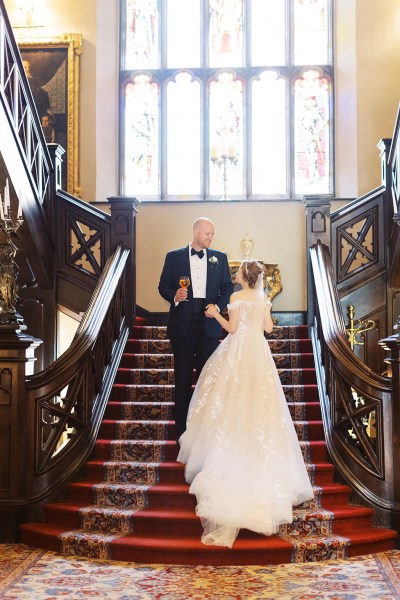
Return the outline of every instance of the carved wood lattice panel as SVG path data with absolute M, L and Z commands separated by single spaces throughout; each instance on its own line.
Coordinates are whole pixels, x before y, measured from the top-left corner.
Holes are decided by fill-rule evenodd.
M 338 229 L 337 232 L 338 239 L 339 257 L 338 282 L 342 281 L 348 277 L 378 262 L 377 236 L 377 212 L 375 207 L 368 212 L 358 216 Z
M 332 426 L 335 433 L 356 461 L 362 464 L 365 468 L 378 477 L 383 477 L 384 466 L 383 461 L 382 416 L 380 407 L 377 401 L 361 393 L 344 380 L 338 371 L 333 366 L 332 371 L 332 381 L 335 381 L 335 408 L 333 412 Z
M 103 267 L 102 251 L 104 244 L 104 231 L 96 229 L 93 226 L 76 219 L 70 216 L 68 224 L 69 234 L 69 249 L 68 264 L 84 272 L 99 277 Z
M 44 141 L 38 128 L 38 124 L 35 120 L 33 111 L 28 99 L 26 88 L 29 84 L 24 79 L 24 74 L 20 71 L 10 37 L 4 27 L 0 13 L 0 30 L 4 31 L 0 39 L 2 46 L 1 52 L 3 59 L 0 64 L 0 92 L 3 96 L 6 108 L 9 112 L 10 117 L 10 124 L 13 128 L 15 135 L 19 137 L 23 156 L 32 176 L 32 182 L 36 190 L 39 202 L 43 203 L 49 191 L 49 182 L 51 167 Z
M 85 408 L 85 399 L 92 386 L 87 375 L 88 370 L 84 367 L 75 376 L 74 381 L 70 383 L 56 395 L 42 398 L 39 402 L 40 432 L 37 471 L 41 472 L 46 469 L 46 465 L 59 453 L 74 443 L 78 435 L 82 433 L 87 423 L 87 412 Z

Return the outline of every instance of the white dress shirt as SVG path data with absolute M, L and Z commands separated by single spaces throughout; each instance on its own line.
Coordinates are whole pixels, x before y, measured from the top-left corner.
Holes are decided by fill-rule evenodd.
M 207 271 L 207 249 L 204 250 L 204 255 L 201 259 L 198 255 L 191 255 L 191 249 L 192 247 L 189 243 L 189 255 L 191 275 L 191 281 L 193 296 L 193 298 L 206 298 Z

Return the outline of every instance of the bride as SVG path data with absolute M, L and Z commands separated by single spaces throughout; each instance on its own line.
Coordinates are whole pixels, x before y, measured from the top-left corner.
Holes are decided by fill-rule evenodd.
M 245 528 L 268 536 L 277 533 L 280 524 L 293 522 L 292 508 L 314 496 L 276 367 L 263 331 L 272 332 L 271 304 L 263 291 L 263 266 L 255 260 L 245 260 L 241 265 L 235 277 L 243 290 L 232 294 L 228 308 L 229 321 L 222 317 L 214 305 L 209 305 L 206 310 L 208 316 L 214 317 L 229 334 L 222 342 L 203 367 L 190 404 L 186 430 L 179 440 L 181 446 L 177 460 L 185 464 L 185 477 L 197 499 L 196 513 L 200 517 L 204 530 L 201 540 L 205 544 L 232 547 L 240 529 Z

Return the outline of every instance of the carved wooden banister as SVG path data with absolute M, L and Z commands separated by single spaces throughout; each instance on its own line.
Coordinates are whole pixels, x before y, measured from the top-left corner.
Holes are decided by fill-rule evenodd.
M 18 47 L 14 38 L 5 8 L 3 0 L 0 0 L 0 98 L 4 108 L 4 113 L 8 120 L 16 144 L 25 160 L 31 186 L 35 190 L 39 203 L 43 204 L 49 191 L 49 180 L 52 170 L 52 166 L 50 156 L 37 113 L 30 88 L 25 73 Z M 3 138 L 6 133 L 2 127 Z
M 16 204 L 19 199 L 23 211 L 25 223 L 33 233 L 33 242 L 41 259 L 42 276 L 47 279 L 47 285 L 51 285 L 52 272 L 54 271 L 52 237 L 49 230 L 48 211 L 50 210 L 56 184 L 52 159 L 44 137 L 43 132 L 23 65 L 20 53 L 5 9 L 4 0 L 0 0 L 0 150 L 12 185 L 11 192 L 11 205 Z
M 123 349 L 129 333 L 129 317 L 125 300 L 125 289 L 130 250 L 120 245 L 107 262 L 79 328 L 71 345 L 57 360 L 44 370 L 28 378 L 26 382 L 25 395 L 21 397 L 25 407 L 10 412 L 10 417 L 19 415 L 19 422 L 10 425 L 18 430 L 24 451 L 15 458 L 11 455 L 1 459 L 9 462 L 10 468 L 15 470 L 13 490 L 17 493 L 13 496 L 12 490 L 0 490 L 0 507 L 36 504 L 63 485 L 79 468 L 87 458 L 93 447 Z
M 389 149 L 382 153 L 382 171 L 384 171 L 383 163 L 387 163 L 386 171 L 388 174 L 387 179 L 383 181 L 386 186 L 388 199 L 387 205 L 388 219 L 389 221 L 387 229 L 387 261 L 389 272 L 389 283 L 393 288 L 400 287 L 400 262 L 399 258 L 400 254 L 400 106 L 399 104 L 393 135 Z M 393 321 L 395 321 L 398 315 L 393 315 Z M 384 144 L 380 143 L 383 150 Z
M 392 380 L 375 373 L 352 352 L 348 343 L 329 248 L 319 241 L 310 248 L 311 266 L 314 283 L 315 303 L 315 314 L 310 330 L 316 357 L 317 373 L 323 418 L 328 450 L 343 476 L 364 499 L 382 511 L 392 524 L 396 524 L 400 509 L 400 493 L 394 475 L 400 468 L 400 448 L 394 427 L 400 410 L 399 399 L 394 397 Z

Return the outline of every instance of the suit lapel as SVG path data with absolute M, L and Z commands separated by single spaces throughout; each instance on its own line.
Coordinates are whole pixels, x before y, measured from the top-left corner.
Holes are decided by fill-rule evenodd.
M 191 275 L 190 267 L 189 252 L 189 246 L 188 246 L 183 249 L 183 260 L 182 265 L 183 263 L 183 268 L 185 271 L 185 273 L 182 273 L 182 275 L 187 274 L 187 275 Z
M 207 297 L 211 292 L 212 284 L 215 276 L 211 267 L 211 264 L 209 259 L 213 256 L 213 252 L 209 250 L 208 250 L 206 254 L 207 266 L 207 272 L 206 293 Z
M 186 275 L 186 274 L 190 276 L 190 279 L 192 279 L 189 256 L 189 245 L 182 250 L 183 253 L 181 265 L 182 263 L 182 271 L 183 272 L 178 275 Z M 188 293 L 189 297 L 193 297 L 193 292 L 192 283 L 188 289 Z

